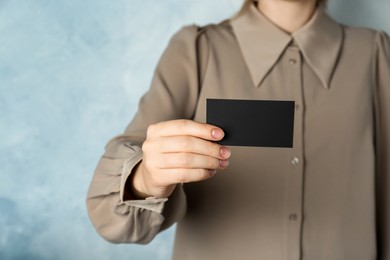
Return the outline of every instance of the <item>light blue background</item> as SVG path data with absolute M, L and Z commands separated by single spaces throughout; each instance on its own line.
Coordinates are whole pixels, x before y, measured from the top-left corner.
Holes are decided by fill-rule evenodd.
M 184 24 L 216 22 L 233 15 L 240 5 L 240 0 L 114 0 L 66 0 L 62 1 L 46 0 L 0 0 L 0 259 L 169 259 L 172 251 L 174 228 L 162 233 L 150 245 L 113 245 L 106 242 L 96 234 L 88 220 L 85 207 L 85 196 L 93 171 L 106 143 L 112 136 L 121 133 L 136 111 L 139 98 L 148 88 L 155 65 L 172 34 Z M 390 32 L 390 0 L 332 0 L 329 5 L 330 13 L 340 21 L 350 24 L 369 26 Z

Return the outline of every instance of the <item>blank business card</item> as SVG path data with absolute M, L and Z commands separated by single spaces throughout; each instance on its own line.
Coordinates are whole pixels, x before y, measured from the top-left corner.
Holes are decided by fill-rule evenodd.
M 239 146 L 272 147 L 282 147 L 293 148 L 293 142 L 294 118 L 295 101 L 257 100 L 243 100 L 221 99 L 207 99 L 207 123 L 217 126 L 223 129 L 225 133 L 224 139 L 217 143 L 224 145 Z

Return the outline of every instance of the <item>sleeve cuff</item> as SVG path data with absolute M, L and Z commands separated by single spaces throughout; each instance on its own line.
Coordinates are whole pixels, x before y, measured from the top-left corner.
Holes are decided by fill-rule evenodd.
M 125 186 L 127 180 L 130 176 L 135 166 L 141 161 L 143 157 L 143 153 L 140 147 L 136 146 L 132 148 L 136 151 L 131 157 L 124 161 L 122 170 L 120 188 L 120 202 L 127 205 L 131 207 L 135 207 L 153 211 L 154 212 L 161 214 L 163 210 L 165 202 L 169 199 L 167 198 L 161 198 L 149 197 L 145 199 L 123 201 L 124 192 Z

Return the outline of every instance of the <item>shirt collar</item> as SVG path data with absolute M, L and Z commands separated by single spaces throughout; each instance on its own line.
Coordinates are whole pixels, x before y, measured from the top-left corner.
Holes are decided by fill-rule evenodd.
M 269 20 L 259 11 L 255 5 L 251 5 L 248 11 L 242 15 L 231 20 L 232 26 L 255 86 L 259 86 L 289 44 L 294 40 L 301 51 L 304 58 L 308 64 L 314 71 L 325 88 L 329 88 L 330 83 L 338 58 L 343 40 L 343 35 L 341 26 L 329 17 L 320 6 L 314 15 L 308 23 L 300 29 L 291 35 L 287 33 L 278 27 Z

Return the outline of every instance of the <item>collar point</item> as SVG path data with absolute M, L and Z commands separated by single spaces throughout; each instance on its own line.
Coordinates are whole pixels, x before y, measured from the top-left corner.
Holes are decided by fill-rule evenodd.
M 327 90 L 331 89 L 330 88 L 330 83 L 326 82 L 321 82 L 323 88 Z

